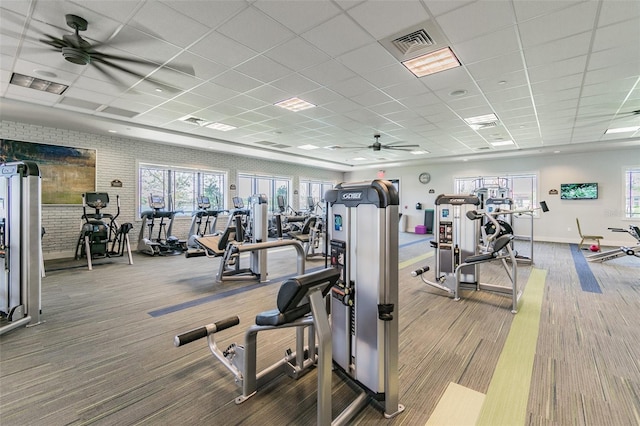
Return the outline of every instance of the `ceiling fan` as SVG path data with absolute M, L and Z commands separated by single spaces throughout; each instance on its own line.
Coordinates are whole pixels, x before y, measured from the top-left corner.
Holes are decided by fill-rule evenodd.
M 380 134 L 374 134 L 375 142 L 366 148 L 371 149 L 375 152 L 383 150 L 390 150 L 405 151 L 409 152 L 413 150 L 408 148 L 416 148 L 420 146 L 414 144 L 408 145 L 393 145 L 399 142 L 392 143 L 384 145 L 379 142 Z
M 67 25 L 75 31 L 71 34 L 64 34 L 61 38 L 48 34 L 42 34 L 45 38 L 38 40 L 51 47 L 55 51 L 60 52 L 66 61 L 79 65 L 85 66 L 89 65 L 119 85 L 125 86 L 110 69 L 117 70 L 122 72 L 139 78 L 148 80 L 147 76 L 143 74 L 124 67 L 116 62 L 148 65 L 154 68 L 158 68 L 159 64 L 147 60 L 124 56 L 114 55 L 98 51 L 97 48 L 106 44 L 100 42 L 92 44 L 80 36 L 80 31 L 86 31 L 88 27 L 88 22 L 83 18 L 79 16 L 68 13 L 65 17 Z M 187 73 L 193 75 L 193 68 L 188 66 L 183 66 L 176 69 Z

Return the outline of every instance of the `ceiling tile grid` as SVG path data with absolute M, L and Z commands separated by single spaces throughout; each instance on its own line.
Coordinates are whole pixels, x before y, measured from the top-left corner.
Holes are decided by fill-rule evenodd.
M 18 117 L 24 103 L 112 121 L 115 127 L 150 126 L 168 130 L 166 143 L 174 131 L 193 136 L 195 147 L 209 137 L 217 146 L 245 144 L 266 154 L 281 153 L 283 160 L 297 161 L 297 156 L 310 154 L 297 147 L 314 144 L 329 168 L 373 167 L 387 161 L 417 162 L 460 159 L 472 156 L 519 156 L 550 146 L 575 150 L 607 141 L 608 146 L 638 141 L 640 131 L 605 136 L 606 129 L 617 125 L 640 126 L 640 2 L 632 0 L 550 1 L 496 0 L 492 1 L 440 0 L 304 0 L 217 0 L 213 2 L 181 0 L 79 1 L 48 0 L 8 1 L 0 3 L 0 97 L 4 116 L 31 121 L 34 117 Z M 401 56 L 411 57 L 448 46 L 461 62 L 459 67 L 418 78 L 403 65 Z M 48 80 L 70 86 L 61 96 L 9 83 L 14 72 L 34 78 L 34 88 Z M 273 104 L 296 96 L 314 107 L 294 113 Z M 463 119 L 495 113 L 497 120 L 489 126 L 473 129 Z M 65 14 L 77 15 L 88 22 L 77 38 Z M 389 41 L 401 36 L 410 41 L 408 53 L 397 51 Z M 381 134 L 382 152 L 369 150 L 374 134 Z M 226 132 L 202 126 L 216 122 L 236 127 Z M 513 139 L 513 145 L 497 148 L 491 142 Z M 85 65 L 64 61 L 64 54 L 82 61 Z M 405 150 L 391 149 L 394 143 L 414 146 Z M 199 125 L 183 121 L 187 117 L 197 118 Z M 414 155 L 412 148 L 430 153 Z

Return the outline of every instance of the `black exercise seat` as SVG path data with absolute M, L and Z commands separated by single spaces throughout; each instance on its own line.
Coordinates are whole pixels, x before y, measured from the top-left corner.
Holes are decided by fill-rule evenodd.
M 288 279 L 280 287 L 277 297 L 277 309 L 261 312 L 256 317 L 256 325 L 263 326 L 279 326 L 293 321 L 307 314 L 312 310 L 307 296 L 310 288 L 324 282 L 327 284 L 322 289 L 322 295 L 325 296 L 336 282 L 340 274 L 338 270 L 334 268 L 328 268 L 323 270 Z
M 464 263 L 467 264 L 483 262 L 488 261 L 494 259 L 498 257 L 500 251 L 508 244 L 509 244 L 514 237 L 512 234 L 506 234 L 497 238 L 493 246 L 493 252 L 489 253 L 475 255 L 465 258 Z
M 306 219 L 301 230 L 299 231 L 292 231 L 288 232 L 289 236 L 300 241 L 304 243 L 309 241 L 310 235 L 311 230 L 315 225 L 317 218 L 316 216 L 311 216 Z

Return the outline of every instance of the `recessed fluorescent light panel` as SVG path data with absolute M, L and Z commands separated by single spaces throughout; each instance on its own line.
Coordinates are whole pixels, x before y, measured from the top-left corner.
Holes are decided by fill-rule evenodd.
M 319 148 L 319 147 L 314 145 L 308 144 L 307 145 L 303 145 L 297 147 L 300 149 L 307 150 L 314 150 Z
M 418 77 L 421 77 L 449 69 L 461 66 L 461 64 L 451 49 L 448 47 L 402 62 L 403 65 L 409 69 L 412 73 Z
M 17 73 L 13 73 L 11 78 L 10 83 L 16 85 L 37 90 L 55 94 L 61 95 L 69 86 L 42 79 L 32 77 L 24 75 Z
M 494 146 L 505 146 L 512 145 L 515 143 L 511 140 L 503 140 L 501 141 L 497 141 L 491 142 L 491 145 Z
M 216 130 L 225 131 L 229 131 L 237 128 L 234 126 L 228 125 L 221 123 L 216 123 L 218 122 L 214 123 L 212 123 L 205 126 L 207 127 Z
M 411 151 L 411 154 L 416 155 L 422 155 L 430 153 L 428 152 L 430 151 L 422 150 L 414 150 L 416 151 Z
M 296 112 L 304 110 L 317 106 L 301 99 L 294 97 L 274 104 L 275 105 L 287 109 L 291 111 Z
M 363 161 L 367 159 L 363 157 L 362 157 L 356 157 L 351 160 L 356 161 Z
M 624 133 L 631 132 L 635 132 L 639 130 L 640 130 L 640 126 L 631 126 L 633 127 L 613 128 L 607 129 L 604 134 Z
M 498 119 L 496 115 L 492 113 L 493 114 L 489 114 L 478 116 L 466 118 L 464 120 L 467 124 L 471 125 L 484 124 L 489 123 L 496 122 Z

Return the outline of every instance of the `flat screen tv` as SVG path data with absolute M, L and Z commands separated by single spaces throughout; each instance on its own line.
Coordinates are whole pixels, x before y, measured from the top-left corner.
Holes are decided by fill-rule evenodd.
M 564 200 L 598 199 L 598 183 L 568 183 L 566 184 L 560 184 L 560 198 Z

